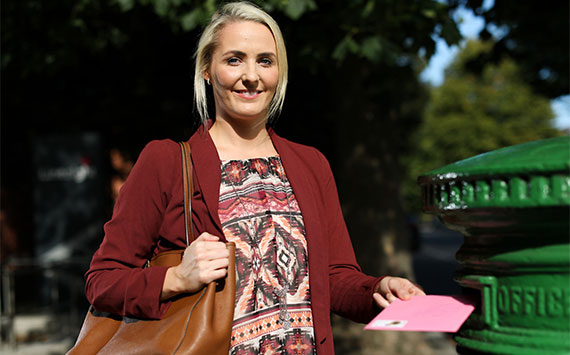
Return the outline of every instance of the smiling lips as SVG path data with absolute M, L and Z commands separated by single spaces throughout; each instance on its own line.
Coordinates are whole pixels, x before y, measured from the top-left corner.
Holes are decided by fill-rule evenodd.
M 254 99 L 260 96 L 262 92 L 263 91 L 256 91 L 238 90 L 234 90 L 234 94 L 235 93 L 240 97 L 249 100 Z

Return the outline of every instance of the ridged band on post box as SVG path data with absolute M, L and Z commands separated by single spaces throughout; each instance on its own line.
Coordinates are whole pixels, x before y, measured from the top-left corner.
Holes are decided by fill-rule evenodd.
M 570 137 L 565 136 L 503 148 L 454 163 L 420 176 L 418 182 L 422 189 L 422 205 L 425 212 L 437 215 L 448 228 L 459 231 L 464 235 L 464 243 L 456 255 L 461 267 L 453 277 L 462 287 L 463 292 L 480 295 L 480 304 L 455 337 L 459 354 L 483 353 L 500 354 L 570 354 L 570 251 L 569 242 L 570 224 Z

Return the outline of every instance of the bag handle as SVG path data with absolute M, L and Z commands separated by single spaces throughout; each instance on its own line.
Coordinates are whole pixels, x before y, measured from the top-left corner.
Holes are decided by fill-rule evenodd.
M 193 184 L 193 169 L 190 151 L 190 145 L 186 142 L 179 142 L 181 149 L 182 160 L 183 180 L 184 213 L 185 223 L 185 228 L 186 246 L 190 246 L 190 242 L 194 240 L 194 236 L 192 224 L 192 220 L 191 199 L 194 191 Z

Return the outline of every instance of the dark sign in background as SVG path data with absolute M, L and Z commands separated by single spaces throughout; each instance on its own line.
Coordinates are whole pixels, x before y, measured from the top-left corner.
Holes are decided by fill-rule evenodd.
M 103 152 L 100 135 L 93 133 L 80 133 L 76 134 L 54 134 L 37 137 L 33 142 L 34 180 L 34 227 L 35 255 L 44 261 L 60 261 L 72 258 L 90 257 L 102 238 L 105 208 L 106 192 L 103 170 Z

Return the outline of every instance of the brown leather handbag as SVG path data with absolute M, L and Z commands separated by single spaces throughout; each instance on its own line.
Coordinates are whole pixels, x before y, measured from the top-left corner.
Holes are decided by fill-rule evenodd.
M 173 300 L 162 320 L 139 320 L 96 311 L 91 307 L 87 314 L 75 345 L 67 354 L 202 354 L 227 355 L 229 350 L 235 298 L 235 243 L 227 243 L 230 255 L 227 277 L 209 284 L 197 293 L 180 295 Z M 192 180 L 192 167 L 189 144 L 179 142 L 182 152 L 186 238 L 187 245 L 194 239 L 191 222 L 191 207 L 190 202 L 193 189 Z M 150 261 L 150 266 L 175 266 L 181 262 L 184 249 L 160 253 Z

